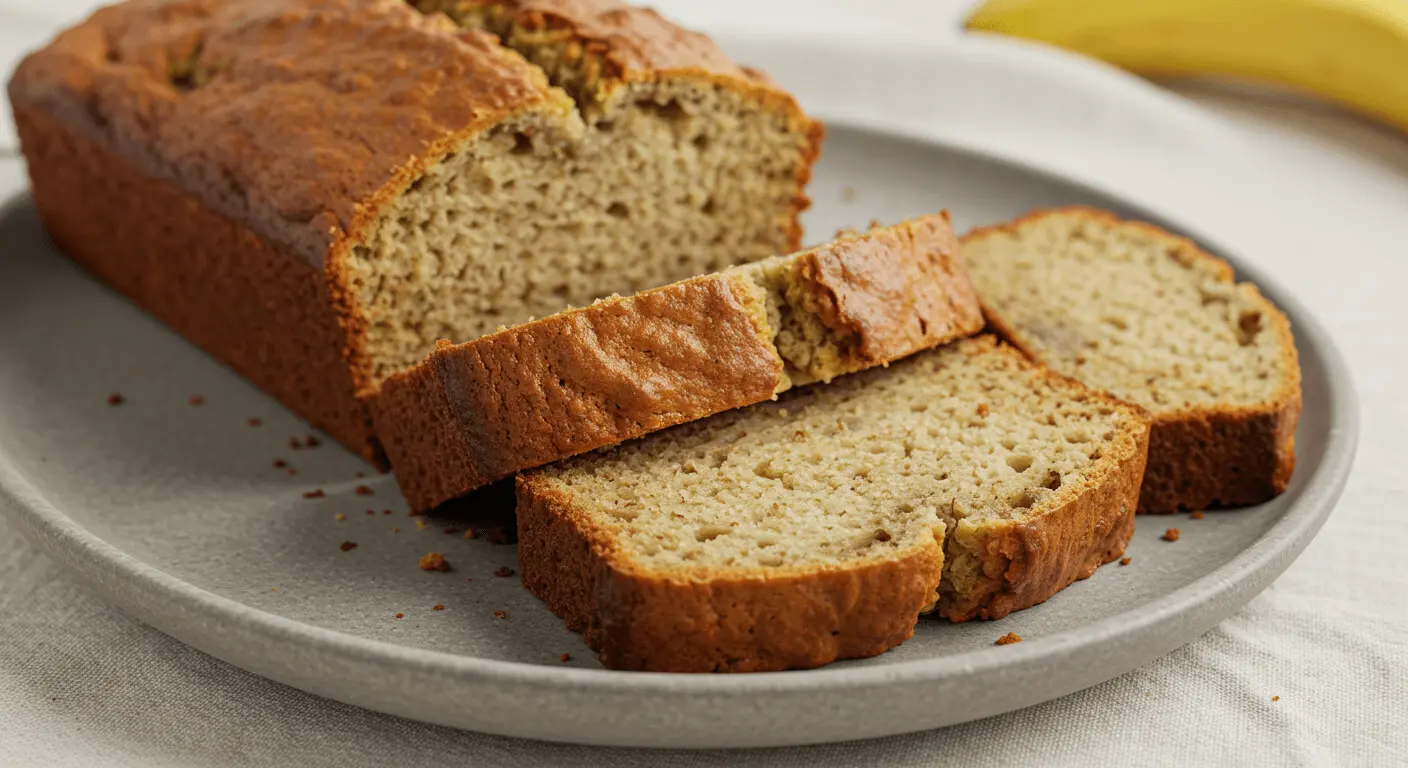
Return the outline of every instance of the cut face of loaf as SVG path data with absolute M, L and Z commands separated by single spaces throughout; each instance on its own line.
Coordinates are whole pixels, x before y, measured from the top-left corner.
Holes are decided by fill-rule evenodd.
M 849 237 L 792 255 L 775 257 L 623 298 L 614 297 L 456 345 L 445 342 L 423 363 L 389 377 L 372 403 L 376 427 L 411 509 L 424 510 L 510 474 L 726 410 L 765 400 L 795 385 L 823 381 L 895 360 L 921 350 L 978 332 L 984 322 L 945 213 Z
M 813 667 L 836 659 L 877 654 L 910 637 L 918 613 L 933 608 L 954 621 L 999 617 L 1038 603 L 1122 553 L 1130 535 L 1149 433 L 1142 411 L 1040 369 L 983 336 L 743 409 L 520 475 L 518 485 L 520 559 L 524 582 L 615 668 L 679 671 L 750 671 Z
M 1159 512 L 1255 504 L 1284 491 L 1294 466 L 1294 435 L 1301 405 L 1300 370 L 1289 322 L 1251 283 L 1235 283 L 1231 267 L 1183 239 L 1147 224 L 1122 221 L 1107 213 L 1081 207 L 1035 213 L 1006 225 L 977 230 L 965 238 L 963 248 L 990 322 L 1017 346 L 1048 367 L 1145 408 L 1154 418 L 1148 469 L 1140 502 L 1140 511 Z
M 428 164 L 424 175 L 380 214 L 348 264 L 366 326 L 366 349 L 375 382 L 422 359 L 438 338 L 463 341 L 615 293 L 632 293 L 795 248 L 799 235 L 795 215 L 806 204 L 801 192 L 820 131 L 793 110 L 784 109 L 766 83 L 743 71 L 728 79 L 698 76 L 630 77 L 634 50 L 613 50 L 608 42 L 625 33 L 641 35 L 668 60 L 691 64 L 695 50 L 731 67 L 702 37 L 665 42 L 653 38 L 678 31 L 652 13 L 609 2 L 586 3 L 596 14 L 586 19 L 569 15 L 584 4 L 555 1 L 418 0 L 412 4 L 428 13 L 443 12 L 465 29 L 487 31 L 546 72 L 553 86 L 539 103 Z
M 629 293 L 797 248 L 809 170 L 818 152 L 822 129 L 762 74 L 731 62 L 706 38 L 613 0 L 503 0 L 469 3 L 410 3 L 400 0 L 131 0 L 99 11 L 21 64 L 9 87 L 40 213 L 57 242 L 77 261 L 349 446 L 376 456 L 365 400 L 388 375 L 425 357 L 439 337 L 462 341 L 618 292 Z

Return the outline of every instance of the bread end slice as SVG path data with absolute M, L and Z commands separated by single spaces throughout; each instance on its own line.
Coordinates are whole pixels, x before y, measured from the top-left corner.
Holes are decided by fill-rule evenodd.
M 990 325 L 1033 360 L 1146 409 L 1153 418 L 1148 464 L 1138 511 L 1160 513 L 1262 503 L 1285 490 L 1294 467 L 1294 435 L 1301 408 L 1301 374 L 1289 320 L 1252 284 L 1235 282 L 1232 267 L 1187 240 L 1149 224 L 1122 220 L 1107 211 L 1077 206 L 1034 212 L 1006 224 L 978 229 L 965 236 L 963 249 Z

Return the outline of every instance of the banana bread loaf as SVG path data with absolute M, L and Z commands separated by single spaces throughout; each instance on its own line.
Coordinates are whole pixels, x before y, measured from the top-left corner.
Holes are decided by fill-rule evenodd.
M 37 207 L 52 237 L 75 261 L 356 451 L 378 456 L 365 401 L 388 375 L 425 357 L 439 337 L 460 341 L 618 292 L 630 293 L 798 247 L 805 186 L 822 132 L 764 75 L 731 62 L 708 39 L 611 0 L 495 0 L 411 5 L 403 0 L 130 0 L 100 10 L 22 62 L 8 86 Z

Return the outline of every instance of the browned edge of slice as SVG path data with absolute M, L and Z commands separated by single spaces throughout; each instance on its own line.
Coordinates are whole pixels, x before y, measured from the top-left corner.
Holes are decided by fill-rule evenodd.
M 411 508 L 424 510 L 515 472 L 770 398 L 785 385 L 785 366 L 772 342 L 762 290 L 735 269 L 592 305 L 517 326 L 459 345 L 442 344 L 424 363 L 390 377 L 371 403 L 376 429 Z M 936 214 L 794 255 L 791 267 L 816 315 L 846 350 L 845 372 L 880 365 L 981 330 L 983 319 L 945 213 Z
M 919 611 L 931 603 L 940 578 L 943 556 L 940 536 L 890 560 L 846 568 L 770 569 L 711 579 L 654 575 L 635 566 L 566 494 L 522 474 L 517 481 L 520 567 L 525 585 L 599 653 L 603 664 L 614 669 L 671 672 L 741 672 L 812 668 L 840 659 L 874 656 L 911 638 Z
M 1150 448 L 1149 416 L 1143 409 L 1087 387 L 1078 381 L 1050 371 L 1042 372 L 1053 384 L 1083 390 L 1116 408 L 1130 411 L 1145 423 L 1133 437 L 1132 449 L 1119 456 L 1106 471 L 1090 479 L 1076 497 L 1047 512 L 1023 520 L 988 523 L 969 535 L 965 530 L 948 532 L 948 549 L 963 548 L 983 560 L 985 577 L 978 588 L 959 598 L 941 593 L 938 614 L 955 622 L 977 619 L 1000 619 L 1015 611 L 1042 603 L 1076 581 L 1091 577 L 1101 565 L 1121 558 L 1134 531 L 1136 509 Z M 1020 352 L 999 344 L 998 351 L 1016 355 Z
M 215 212 L 171 182 L 145 174 L 125 159 L 41 109 L 17 102 L 13 107 L 30 174 L 34 202 L 52 239 L 71 259 L 346 446 L 375 462 L 380 461 L 366 408 L 354 394 L 352 375 L 342 354 L 346 341 L 333 311 L 323 273 L 304 258 L 257 235 L 246 224 Z
M 1264 316 L 1280 339 L 1283 352 L 1280 364 L 1293 374 L 1270 401 L 1253 406 L 1220 406 L 1153 415 L 1147 470 L 1137 512 L 1166 514 L 1184 510 L 1254 505 L 1268 500 L 1285 491 L 1295 466 L 1294 437 L 1302 405 L 1298 356 L 1288 317 L 1258 293 Z M 1161 239 L 1182 256 L 1213 264 L 1229 283 L 1235 282 L 1231 265 L 1199 248 L 1194 242 L 1147 223 L 1124 220 L 1110 212 L 1085 206 L 1036 210 L 1004 224 L 976 228 L 963 237 L 964 243 L 992 232 L 1014 232 L 1025 224 L 1050 216 L 1081 216 L 1106 223 L 1138 228 Z M 985 304 L 982 308 L 990 326 L 1030 358 L 1043 363 L 1032 347 L 991 307 Z

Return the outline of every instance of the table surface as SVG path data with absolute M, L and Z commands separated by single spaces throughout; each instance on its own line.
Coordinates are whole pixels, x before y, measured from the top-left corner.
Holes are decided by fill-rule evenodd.
M 1240 239 L 1264 244 L 1253 256 L 1322 318 L 1349 360 L 1362 403 L 1363 425 L 1357 463 L 1340 505 L 1311 547 L 1270 589 L 1202 639 L 1142 669 L 1073 696 L 1007 715 L 939 731 L 859 743 L 754 752 L 656 753 L 543 744 L 444 729 L 356 709 L 271 683 L 199 653 L 109 608 L 0 520 L 0 765 L 100 766 L 522 764 L 726 765 L 751 760 L 779 765 L 936 764 L 959 759 L 974 765 L 1024 763 L 1087 765 L 1099 759 L 1133 766 L 1238 763 L 1377 766 L 1402 763 L 1408 749 L 1408 572 L 1400 566 L 1408 540 L 1408 398 L 1408 336 L 1401 330 L 1408 317 L 1401 286 L 1408 282 L 1408 138 L 1330 107 L 1257 91 L 1184 83 L 1173 87 L 1255 140 L 1267 165 L 1263 197 L 1226 202 L 1272 213 L 1251 218 Z M 892 37 L 896 44 L 927 44 L 950 31 L 966 3 L 915 0 L 718 2 L 656 1 L 662 10 L 703 29 L 775 29 L 801 36 L 837 31 Z M 85 0 L 0 0 L 0 63 L 8 71 L 18 57 L 94 4 Z M 0 133 L 0 199 L 25 188 L 7 112 Z

